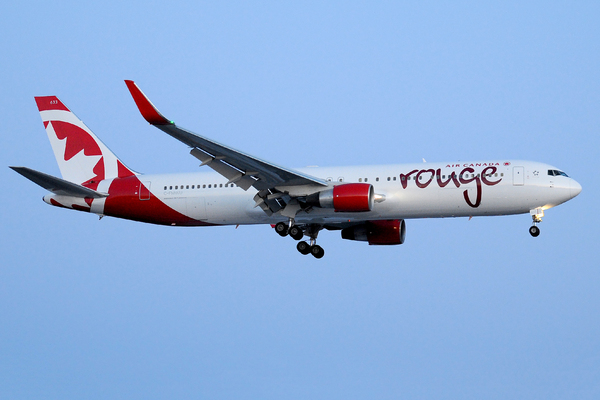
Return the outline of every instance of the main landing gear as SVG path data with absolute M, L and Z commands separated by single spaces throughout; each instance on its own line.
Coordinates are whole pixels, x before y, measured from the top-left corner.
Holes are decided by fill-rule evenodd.
M 542 208 L 538 208 L 530 211 L 533 220 L 533 224 L 529 229 L 529 233 L 530 233 L 532 237 L 538 237 L 540 233 L 540 229 L 537 226 L 537 224 L 542 222 L 542 217 L 544 216 L 544 212 Z
M 322 228 L 322 226 L 316 225 L 309 225 L 302 227 L 295 225 L 293 219 L 288 222 L 290 223 L 280 222 L 275 225 L 275 230 L 280 236 L 284 237 L 288 235 L 295 240 L 301 240 L 304 235 L 310 236 L 310 241 L 299 241 L 296 247 L 298 251 L 303 255 L 312 254 L 315 258 L 319 259 L 323 257 L 325 253 L 322 247 L 316 244 L 316 241 L 318 233 Z

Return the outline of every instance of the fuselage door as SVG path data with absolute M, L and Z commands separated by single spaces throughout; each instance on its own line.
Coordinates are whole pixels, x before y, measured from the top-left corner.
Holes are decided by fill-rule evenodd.
M 140 182 L 139 193 L 139 199 L 142 200 L 149 200 L 150 198 L 150 188 L 151 184 L 150 180 L 145 182 Z
M 524 185 L 524 167 L 520 166 L 517 166 L 513 167 L 513 185 L 516 186 L 520 186 Z

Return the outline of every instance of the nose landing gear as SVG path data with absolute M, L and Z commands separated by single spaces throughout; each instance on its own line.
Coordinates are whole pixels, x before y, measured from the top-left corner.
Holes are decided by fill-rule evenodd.
M 542 208 L 537 208 L 530 211 L 531 217 L 532 215 L 533 224 L 529 229 L 529 233 L 530 233 L 532 237 L 538 237 L 540 233 L 540 229 L 537 226 L 537 224 L 542 222 L 542 217 L 544 216 L 544 212 Z
M 540 229 L 535 225 L 534 225 L 529 228 L 529 232 L 533 238 L 539 236 L 540 232 Z

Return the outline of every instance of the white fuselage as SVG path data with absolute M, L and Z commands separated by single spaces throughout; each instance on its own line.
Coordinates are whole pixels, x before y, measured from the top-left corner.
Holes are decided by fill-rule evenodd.
M 299 168 L 301 172 L 326 180 L 333 185 L 342 183 L 363 182 L 372 184 L 378 198 L 372 210 L 367 212 L 336 212 L 332 209 L 314 207 L 307 212 L 301 210 L 295 217 L 296 223 L 341 223 L 373 220 L 503 215 L 527 213 L 534 209 L 548 209 L 571 199 L 581 191 L 581 186 L 574 180 L 565 176 L 551 176 L 548 171 L 557 170 L 550 165 L 528 161 L 505 160 L 504 161 L 478 162 L 428 163 L 368 166 Z M 213 172 L 152 175 L 139 175 L 138 179 L 150 190 L 151 194 L 170 208 L 197 221 L 213 225 L 272 224 L 287 219 L 277 214 L 268 217 L 254 202 L 255 189 L 245 191 L 233 184 L 227 184 L 223 177 Z M 100 182 L 97 190 L 110 192 L 111 180 Z M 90 211 L 103 215 L 104 211 L 99 201 Z M 137 193 L 142 203 L 147 194 Z M 171 225 L 178 225 L 176 220 Z

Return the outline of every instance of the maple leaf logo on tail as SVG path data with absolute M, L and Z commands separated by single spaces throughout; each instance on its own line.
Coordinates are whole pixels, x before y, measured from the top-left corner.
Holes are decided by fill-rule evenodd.
M 96 191 L 99 181 L 106 179 L 136 175 L 128 168 L 96 137 L 92 131 L 55 96 L 34 97 L 55 155 L 63 179 L 85 186 Z

